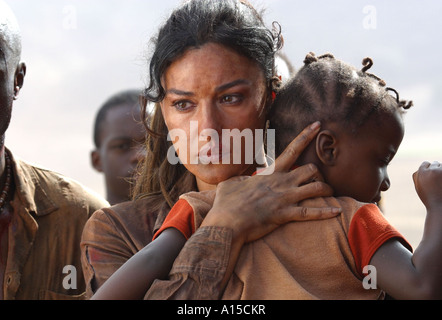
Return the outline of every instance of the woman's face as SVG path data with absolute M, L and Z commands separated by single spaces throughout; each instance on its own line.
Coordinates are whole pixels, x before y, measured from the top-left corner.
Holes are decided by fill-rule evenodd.
M 209 43 L 201 47 L 188 50 L 184 55 L 172 63 L 164 74 L 162 81 L 166 94 L 161 104 L 161 109 L 178 157 L 188 170 L 195 175 L 200 191 L 215 187 L 219 183 L 235 176 L 253 173 L 257 168 L 255 161 L 255 141 L 247 138 L 254 137 L 255 129 L 263 129 L 265 124 L 266 84 L 264 74 L 256 64 L 245 57 L 226 47 L 218 44 Z M 235 141 L 243 141 L 235 147 Z M 235 130 L 244 136 L 235 135 Z M 172 157 L 168 160 L 173 161 Z

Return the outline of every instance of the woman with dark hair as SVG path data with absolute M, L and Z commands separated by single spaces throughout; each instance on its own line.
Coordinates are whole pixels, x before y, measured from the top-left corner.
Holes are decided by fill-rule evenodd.
M 316 123 L 306 129 L 273 164 L 258 175 L 251 176 L 260 167 L 266 166 L 262 151 L 263 145 L 255 134 L 265 130 L 268 111 L 280 82 L 275 73 L 275 54 L 283 43 L 279 29 L 273 32 L 266 28 L 259 14 L 246 1 L 232 0 L 212 1 L 192 0 L 175 10 L 159 32 L 150 64 L 150 83 L 143 98 L 157 104 L 152 121 L 148 127 L 147 156 L 142 165 L 133 201 L 96 212 L 85 227 L 82 243 L 83 264 L 89 295 L 94 294 L 110 276 L 111 278 L 94 298 L 111 299 L 218 299 L 231 274 L 242 246 L 264 236 L 283 224 L 294 221 L 330 218 L 340 213 L 340 209 L 298 207 L 298 203 L 307 198 L 332 195 L 332 190 L 322 180 L 316 166 L 308 165 L 290 171 L 298 156 L 318 132 L 320 124 Z M 215 203 L 194 235 L 186 240 L 161 244 L 169 249 L 176 250 L 178 256 L 175 261 L 165 261 L 160 249 L 152 250 L 149 244 L 170 210 L 182 194 L 192 191 L 202 192 L 215 189 L 216 193 Z M 228 142 L 236 137 L 219 138 L 236 130 L 242 133 L 247 143 L 234 147 Z M 153 282 L 147 263 L 163 265 L 164 274 L 152 277 L 159 279 Z M 252 161 L 245 160 L 251 151 Z

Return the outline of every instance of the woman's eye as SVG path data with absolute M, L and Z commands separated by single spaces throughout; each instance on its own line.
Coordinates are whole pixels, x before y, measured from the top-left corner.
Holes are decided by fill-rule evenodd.
M 222 103 L 233 104 L 241 102 L 241 97 L 237 95 L 226 95 L 221 98 L 221 101 Z
M 174 102 L 173 107 L 180 111 L 185 111 L 191 108 L 193 105 L 194 104 L 189 101 L 179 101 L 175 103 Z

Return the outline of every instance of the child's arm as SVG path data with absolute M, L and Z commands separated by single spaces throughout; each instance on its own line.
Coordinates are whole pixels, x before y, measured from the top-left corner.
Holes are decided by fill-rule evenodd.
M 165 279 L 168 275 L 176 258 L 185 244 L 186 240 L 182 233 L 172 227 L 163 231 L 156 240 L 152 242 L 132 257 L 107 280 L 94 295 L 91 300 L 139 300 L 143 298 L 155 279 Z
M 396 240 L 390 240 L 379 248 L 373 256 L 370 263 L 377 268 L 377 285 L 394 298 L 399 299 L 442 299 L 442 167 L 438 162 L 431 164 L 426 161 L 413 176 L 417 193 L 427 209 L 427 214 L 423 237 L 421 242 L 413 255 Z

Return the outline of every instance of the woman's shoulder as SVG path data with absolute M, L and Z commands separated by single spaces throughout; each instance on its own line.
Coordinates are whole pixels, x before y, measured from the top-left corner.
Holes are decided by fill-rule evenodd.
M 161 205 L 158 198 L 151 197 L 140 199 L 126 202 L 98 210 L 94 213 L 87 223 L 83 235 L 85 238 L 89 234 L 96 238 L 118 237 L 142 247 L 148 244 L 152 239 L 154 230 L 157 222 L 158 216 L 161 211 Z
M 155 223 L 161 206 L 163 202 L 159 203 L 159 199 L 155 197 L 149 197 L 125 202 L 103 209 L 107 214 L 111 215 L 120 220 L 125 221 L 132 223 L 136 223 L 141 222 L 150 224 Z

